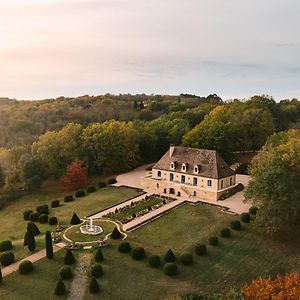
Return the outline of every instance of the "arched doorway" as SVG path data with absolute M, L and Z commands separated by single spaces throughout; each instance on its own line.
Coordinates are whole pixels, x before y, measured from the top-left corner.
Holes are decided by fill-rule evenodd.
M 175 194 L 175 189 L 174 188 L 170 188 L 169 193 L 171 194 Z

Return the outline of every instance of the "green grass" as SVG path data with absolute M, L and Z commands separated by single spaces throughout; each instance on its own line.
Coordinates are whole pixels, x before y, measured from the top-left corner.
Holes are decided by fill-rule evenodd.
M 50 206 L 51 201 L 57 198 L 61 200 L 62 205 L 58 208 L 50 209 L 50 215 L 56 216 L 61 224 L 69 225 L 69 223 L 73 213 L 76 212 L 81 218 L 99 211 L 105 208 L 135 196 L 140 195 L 140 193 L 133 189 L 123 187 L 121 188 L 112 188 L 103 188 L 82 198 L 76 199 L 72 202 L 64 203 L 62 200 L 63 196 L 68 193 L 49 192 L 45 193 L 37 193 L 24 197 L 19 200 L 12 203 L 4 209 L 0 210 L 0 218 L 1 222 L 0 233 L 0 240 L 5 239 L 18 240 L 23 239 L 27 224 L 23 219 L 23 211 L 30 209 L 35 210 L 38 205 L 48 204 Z M 54 226 L 50 226 L 46 224 L 37 224 L 40 230 L 43 233 L 47 230 L 56 228 Z

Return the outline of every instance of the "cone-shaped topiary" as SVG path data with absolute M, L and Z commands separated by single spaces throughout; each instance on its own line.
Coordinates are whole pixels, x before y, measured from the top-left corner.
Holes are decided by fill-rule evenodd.
M 177 274 L 178 273 L 178 269 L 176 264 L 174 263 L 166 263 L 164 266 L 163 270 L 165 274 L 169 276 L 173 276 Z
M 97 278 L 103 275 L 103 271 L 102 267 L 99 263 L 95 263 L 95 264 L 91 266 L 91 276 L 95 277 L 96 278 Z
M 104 258 L 101 248 L 98 248 L 96 253 L 95 256 L 95 261 L 97 262 L 101 262 L 105 259 Z
M 32 222 L 28 222 L 27 227 L 27 231 L 31 231 L 32 232 L 34 236 L 36 236 L 40 234 L 40 231 L 36 224 Z
M 67 265 L 71 265 L 75 263 L 75 258 L 71 250 L 67 250 L 64 258 L 64 263 Z
M 64 283 L 60 277 L 56 284 L 55 291 L 54 290 L 55 295 L 64 295 L 66 292 L 65 284 Z
M 75 213 L 74 212 L 70 222 L 71 225 L 76 225 L 81 223 L 81 221 L 77 214 Z
M 73 274 L 72 270 L 69 266 L 65 266 L 61 268 L 59 272 L 60 276 L 61 279 L 64 280 L 69 280 L 73 278 Z
M 92 278 L 89 285 L 89 289 L 90 293 L 95 294 L 99 293 L 100 291 L 100 287 L 97 281 L 93 276 Z
M 118 247 L 118 251 L 122 253 L 127 253 L 131 251 L 131 246 L 129 242 L 125 241 L 124 241 L 120 243 Z
M 120 232 L 117 227 L 115 227 L 112 232 L 110 237 L 113 239 L 120 239 L 122 236 Z
M 53 257 L 53 248 L 52 239 L 50 231 L 46 231 L 45 237 L 46 251 L 46 256 L 48 259 L 52 259 Z
M 167 262 L 175 262 L 176 260 L 176 258 L 172 250 L 170 248 L 165 255 L 164 258 L 164 260 Z
M 160 267 L 161 263 L 160 257 L 157 255 L 150 255 L 148 258 L 148 265 L 153 268 L 157 268 Z
M 33 252 L 36 248 L 35 238 L 33 233 L 31 232 L 33 231 L 27 231 L 27 244 L 29 251 Z

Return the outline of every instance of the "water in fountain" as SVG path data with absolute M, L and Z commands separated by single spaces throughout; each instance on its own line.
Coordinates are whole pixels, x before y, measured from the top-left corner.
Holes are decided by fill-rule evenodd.
M 93 224 L 93 219 L 91 218 L 90 217 L 88 222 L 88 220 L 86 220 L 86 224 L 81 226 L 80 229 L 81 233 L 84 234 L 94 235 L 101 234 L 103 231 L 102 227 Z

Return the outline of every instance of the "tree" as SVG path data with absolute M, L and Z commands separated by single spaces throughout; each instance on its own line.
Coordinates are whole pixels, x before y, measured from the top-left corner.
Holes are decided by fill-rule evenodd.
M 85 188 L 87 185 L 88 181 L 87 170 L 83 161 L 79 160 L 75 160 L 73 163 L 68 166 L 66 172 L 62 178 L 63 185 L 70 190 L 74 190 L 80 188 Z
M 300 214 L 300 204 L 299 200 L 300 196 L 300 131 L 289 131 L 284 134 L 281 133 L 273 135 L 266 144 L 269 151 L 255 157 L 251 164 L 251 174 L 252 178 L 245 192 L 245 196 L 247 200 L 252 202 L 258 209 L 257 215 L 255 221 L 265 227 L 268 233 L 273 234 L 277 232 L 284 231 L 287 227 L 292 226 L 299 220 Z
M 70 222 L 71 225 L 76 225 L 81 223 L 81 221 L 77 214 L 75 213 L 74 212 Z
M 46 256 L 48 259 L 52 259 L 53 257 L 53 248 L 52 239 L 50 231 L 46 231 L 45 237 L 46 251 Z
M 28 250 L 32 252 L 36 249 L 36 248 L 35 238 L 33 232 L 29 230 L 30 231 L 27 231 L 26 237 L 28 246 Z
M 24 182 L 27 189 L 32 190 L 40 188 L 40 187 L 44 180 L 46 176 L 46 173 L 45 166 L 41 160 L 37 158 L 32 157 L 24 162 L 22 166 L 22 176 L 23 182 Z

